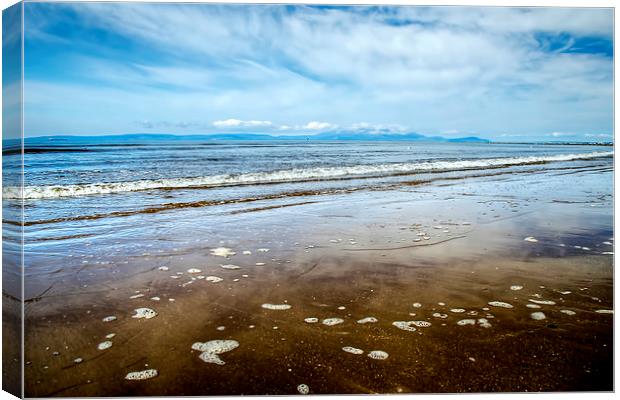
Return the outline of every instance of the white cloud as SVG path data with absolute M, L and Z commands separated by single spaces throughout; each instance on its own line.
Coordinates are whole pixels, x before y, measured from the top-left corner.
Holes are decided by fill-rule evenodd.
M 470 7 L 466 10 L 460 7 L 428 7 L 426 8 L 403 8 L 399 14 L 403 18 L 407 17 L 418 19 L 427 23 L 435 23 L 447 26 L 476 29 L 502 34 L 508 33 L 515 34 L 529 34 L 534 31 L 557 33 L 568 33 L 576 35 L 610 35 L 613 31 L 613 20 L 610 16 L 610 8 L 541 7 L 534 8 L 518 7 Z
M 301 127 L 301 129 L 316 130 L 320 130 L 333 129 L 337 128 L 337 125 L 326 122 L 312 121 Z
M 548 135 L 555 137 L 572 137 L 577 135 L 575 133 L 563 132 L 553 132 Z
M 212 122 L 213 126 L 220 128 L 245 127 L 268 127 L 272 126 L 272 122 L 270 121 L 250 120 L 246 121 L 237 119 L 228 119 L 226 120 L 219 120 Z

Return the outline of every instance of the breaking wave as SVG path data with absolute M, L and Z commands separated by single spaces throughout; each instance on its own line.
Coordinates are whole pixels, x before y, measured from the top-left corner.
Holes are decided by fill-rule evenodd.
M 613 151 L 575 154 L 466 160 L 451 160 L 422 162 L 328 167 L 319 167 L 234 174 L 225 174 L 206 176 L 120 182 L 41 186 L 24 186 L 22 195 L 20 187 L 3 187 L 3 199 L 38 199 L 82 196 L 153 190 L 167 190 L 260 184 L 305 182 L 309 181 L 362 178 L 412 174 L 421 172 L 450 171 L 493 168 L 597 158 L 613 156 Z

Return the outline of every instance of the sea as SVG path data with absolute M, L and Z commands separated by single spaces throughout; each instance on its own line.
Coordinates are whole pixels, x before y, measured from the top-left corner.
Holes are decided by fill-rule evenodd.
M 556 168 L 611 164 L 613 155 L 612 147 L 580 145 L 386 142 L 353 142 L 263 141 L 259 142 L 227 141 L 126 140 L 115 144 L 112 137 L 86 137 L 57 139 L 39 138 L 27 140 L 23 168 L 23 190 L 18 186 L 3 186 L 3 200 L 24 198 L 26 225 L 50 225 L 98 219 L 121 218 L 144 213 L 150 215 L 187 208 L 209 207 L 266 200 L 284 200 L 291 197 L 323 196 L 336 193 L 397 188 L 401 184 L 431 185 L 435 181 L 480 175 Z M 5 151 L 4 174 L 19 175 L 21 153 Z

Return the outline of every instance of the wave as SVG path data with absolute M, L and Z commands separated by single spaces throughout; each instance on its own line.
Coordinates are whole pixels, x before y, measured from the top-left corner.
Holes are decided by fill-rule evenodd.
M 120 182 L 43 186 L 24 186 L 22 192 L 20 187 L 3 187 L 3 199 L 36 199 L 70 197 L 140 191 L 208 188 L 226 186 L 279 183 L 291 183 L 324 180 L 349 179 L 413 174 L 421 172 L 450 171 L 493 168 L 598 158 L 613 156 L 613 151 L 575 154 L 500 158 L 469 160 L 432 161 L 413 163 L 402 163 L 309 168 L 235 174 L 227 174 L 182 178 L 174 178 Z
M 124 217 L 142 214 L 153 214 L 176 209 L 197 208 L 235 204 L 242 204 L 273 200 L 283 200 L 300 197 L 309 198 L 317 196 L 340 194 L 346 194 L 368 190 L 386 190 L 402 188 L 404 186 L 420 186 L 445 181 L 442 186 L 459 183 L 449 183 L 461 179 L 486 177 L 540 172 L 540 169 L 534 170 L 529 169 L 515 170 L 491 168 L 493 169 L 470 169 L 471 173 L 465 173 L 458 176 L 442 176 L 431 179 L 402 180 L 395 183 L 361 185 L 354 187 L 311 190 L 286 191 L 278 193 L 247 197 L 232 198 L 219 200 L 201 200 L 186 202 L 175 202 L 158 204 L 144 208 L 138 208 L 127 210 L 119 210 L 93 214 L 75 215 L 44 220 L 32 220 L 20 221 L 4 219 L 3 223 L 15 226 L 27 226 L 88 220 L 94 220 L 117 217 Z M 313 203 L 319 200 L 309 199 L 305 201 L 294 203 L 283 203 L 229 211 L 232 214 L 251 212 Z M 548 168 L 543 171 L 560 173 L 569 171 L 565 173 L 574 173 L 578 171 L 601 171 L 602 169 L 589 166 L 560 166 L 556 168 Z M 613 172 L 613 166 L 605 170 Z

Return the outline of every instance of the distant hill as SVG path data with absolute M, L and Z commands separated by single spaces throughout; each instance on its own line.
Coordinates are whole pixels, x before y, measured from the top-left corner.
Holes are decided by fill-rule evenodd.
M 488 140 L 475 137 L 455 138 L 450 139 L 438 136 L 426 136 L 421 134 L 415 133 L 396 134 L 392 133 L 365 133 L 344 132 L 340 133 L 325 133 L 307 137 L 311 140 L 329 140 L 352 141 L 413 141 L 436 142 L 452 142 L 485 143 L 491 142 Z
M 409 141 L 463 143 L 487 143 L 491 141 L 477 137 L 447 138 L 436 136 L 427 136 L 416 133 L 395 134 L 391 133 L 369 133 L 343 132 L 333 133 L 329 132 L 311 135 L 286 135 L 280 136 L 264 134 L 246 133 L 227 133 L 184 135 L 162 134 L 149 134 L 145 133 L 98 136 L 75 136 L 63 135 L 26 138 L 26 143 L 30 145 L 60 145 L 64 143 L 71 144 L 102 144 L 125 143 L 153 141 L 232 141 L 236 140 L 243 141 L 287 141 L 291 140 L 304 141 Z
M 456 138 L 447 140 L 448 142 L 469 143 L 490 143 L 490 141 L 486 139 L 482 139 L 477 137 L 469 136 L 471 137 Z

